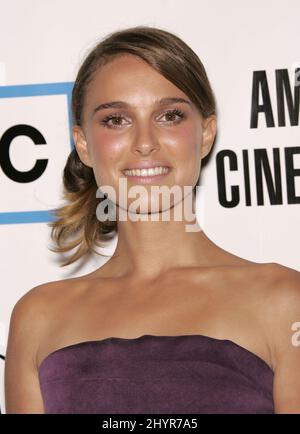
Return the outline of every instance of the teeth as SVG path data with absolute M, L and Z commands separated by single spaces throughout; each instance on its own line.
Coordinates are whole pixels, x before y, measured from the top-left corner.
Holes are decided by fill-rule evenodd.
M 169 169 L 168 167 L 154 167 L 156 168 L 142 169 L 138 169 L 124 170 L 124 174 L 127 176 L 151 176 L 160 175 L 168 173 Z

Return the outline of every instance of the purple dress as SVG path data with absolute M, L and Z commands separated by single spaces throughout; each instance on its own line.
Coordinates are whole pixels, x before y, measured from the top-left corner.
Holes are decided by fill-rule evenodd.
M 157 336 L 149 334 L 134 338 L 111 337 L 95 341 L 86 341 L 64 347 L 49 354 L 42 362 L 39 368 L 39 380 L 46 413 L 99 414 L 180 414 L 251 413 L 274 414 L 273 391 L 273 371 L 263 359 L 232 341 L 213 338 L 203 335 Z

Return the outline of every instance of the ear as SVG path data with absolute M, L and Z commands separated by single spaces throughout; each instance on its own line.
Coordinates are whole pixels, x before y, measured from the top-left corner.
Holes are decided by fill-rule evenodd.
M 209 117 L 204 119 L 202 124 L 203 128 L 202 138 L 201 155 L 201 159 L 208 155 L 213 145 L 216 133 L 217 127 L 217 122 L 216 115 L 210 115 Z
M 73 137 L 73 138 L 77 152 L 81 161 L 87 166 L 89 167 L 93 167 L 92 164 L 90 156 L 88 150 L 87 142 L 84 133 L 82 129 L 79 125 L 75 125 L 72 127 Z

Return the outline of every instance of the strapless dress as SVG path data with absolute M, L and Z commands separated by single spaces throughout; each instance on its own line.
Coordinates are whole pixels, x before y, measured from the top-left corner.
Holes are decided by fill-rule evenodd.
M 136 338 L 109 337 L 101 340 L 85 341 L 57 349 L 44 358 L 39 367 L 39 378 L 45 413 L 60 414 L 64 413 L 73 414 L 211 414 L 224 413 L 241 414 L 251 413 L 274 414 L 273 391 L 273 370 L 262 358 L 230 340 L 213 338 L 205 335 L 192 335 L 158 336 L 146 334 Z

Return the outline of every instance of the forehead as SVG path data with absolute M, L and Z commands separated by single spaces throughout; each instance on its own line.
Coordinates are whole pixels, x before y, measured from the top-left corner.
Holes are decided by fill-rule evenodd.
M 123 54 L 111 60 L 105 65 L 100 67 L 88 87 L 86 94 L 86 105 L 93 105 L 102 101 L 117 100 L 123 100 L 137 107 L 150 105 L 154 100 L 167 96 L 188 97 L 181 90 L 143 60 L 136 56 L 129 54 Z

